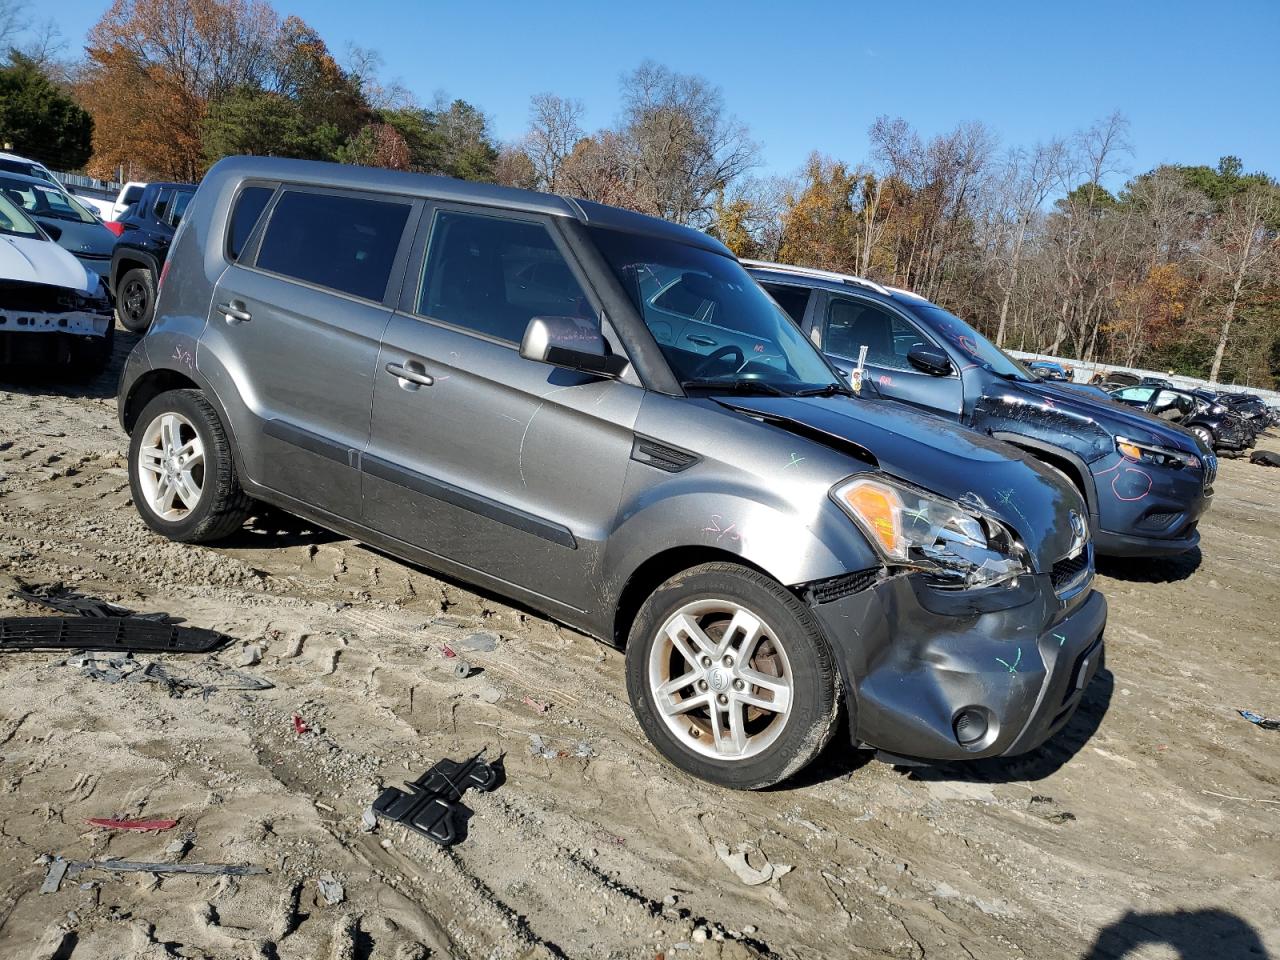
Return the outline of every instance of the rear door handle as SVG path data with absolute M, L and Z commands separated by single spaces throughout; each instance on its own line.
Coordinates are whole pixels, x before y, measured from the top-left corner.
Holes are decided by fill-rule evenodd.
M 706 346 L 715 346 L 717 341 L 710 337 L 699 335 L 690 335 L 685 338 L 695 344 Z
M 394 362 L 388 362 L 385 366 L 386 371 L 401 381 L 401 386 L 407 389 L 416 389 L 421 386 L 430 386 L 434 384 L 434 378 L 425 372 L 425 367 L 417 361 L 408 360 L 403 364 L 398 364 Z
M 244 306 L 241 302 L 233 300 L 227 303 L 218 304 L 217 308 L 223 315 L 227 323 L 232 324 L 236 324 L 251 321 L 252 315 Z

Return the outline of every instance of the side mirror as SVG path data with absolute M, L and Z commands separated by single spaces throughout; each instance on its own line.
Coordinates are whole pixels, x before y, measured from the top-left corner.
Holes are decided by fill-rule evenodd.
M 41 223 L 40 227 L 49 237 L 53 241 L 57 242 L 62 237 L 62 229 L 56 225 L 50 224 L 45 224 Z
M 572 317 L 543 316 L 530 318 L 519 351 L 522 358 L 565 368 L 610 377 L 618 377 L 628 364 L 625 358 L 612 353 L 599 328 L 592 322 Z
M 919 371 L 934 376 L 947 376 L 952 370 L 952 365 L 946 354 L 937 348 L 922 345 L 918 345 L 911 348 L 907 355 L 908 362 Z

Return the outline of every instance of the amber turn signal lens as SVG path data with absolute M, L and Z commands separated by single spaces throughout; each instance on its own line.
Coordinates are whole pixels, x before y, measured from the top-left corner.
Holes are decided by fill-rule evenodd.
M 1132 443 L 1122 442 L 1118 442 L 1117 447 L 1124 456 L 1132 460 L 1141 460 L 1142 456 L 1142 452 L 1140 448 Z
M 875 536 L 888 556 L 898 556 L 901 548 L 899 523 L 901 501 L 896 492 L 882 485 L 870 481 L 852 485 L 843 492 L 844 499 L 853 512 L 859 517 L 870 532 Z

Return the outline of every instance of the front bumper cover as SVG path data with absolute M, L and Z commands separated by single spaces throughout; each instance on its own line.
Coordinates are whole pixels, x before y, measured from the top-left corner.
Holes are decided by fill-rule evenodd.
M 867 589 L 813 607 L 839 659 L 856 742 L 905 758 L 941 761 L 1019 754 L 1036 748 L 1066 724 L 1100 664 L 1107 606 L 1102 595 L 1089 589 L 1065 605 L 1053 593 L 1047 574 L 1023 576 L 1016 606 L 965 615 L 942 614 L 935 590 L 914 574 L 881 579 Z M 962 745 L 954 728 L 963 711 L 975 711 L 986 718 L 987 734 L 974 744 Z

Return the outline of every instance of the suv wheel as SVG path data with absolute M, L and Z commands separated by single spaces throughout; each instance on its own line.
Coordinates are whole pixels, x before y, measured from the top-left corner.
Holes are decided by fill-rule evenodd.
M 151 323 L 155 305 L 156 295 L 155 282 L 150 271 L 145 268 L 135 268 L 125 273 L 117 286 L 117 309 L 122 325 L 132 332 L 140 333 L 145 331 Z
M 240 528 L 250 513 L 250 500 L 242 491 L 236 478 L 230 443 L 215 410 L 197 390 L 181 390 L 164 393 L 152 400 L 142 411 L 132 436 L 129 455 L 129 476 L 134 503 L 148 527 L 172 540 L 183 542 L 206 542 L 220 539 Z
M 1205 445 L 1210 452 L 1214 451 L 1215 443 L 1215 439 L 1213 433 L 1206 427 L 1197 425 L 1190 428 L 1192 433 Z
M 831 738 L 838 715 L 838 674 L 830 646 L 807 607 L 773 580 L 756 571 L 729 563 L 708 563 L 683 572 L 665 582 L 645 601 L 632 627 L 627 648 L 628 692 L 639 722 L 653 745 L 677 766 L 694 776 L 734 789 L 761 789 L 786 779 L 812 761 Z

